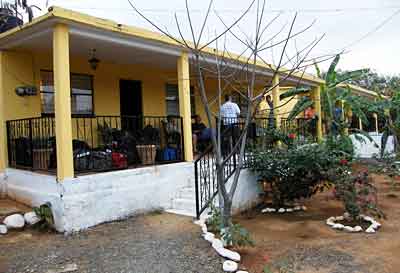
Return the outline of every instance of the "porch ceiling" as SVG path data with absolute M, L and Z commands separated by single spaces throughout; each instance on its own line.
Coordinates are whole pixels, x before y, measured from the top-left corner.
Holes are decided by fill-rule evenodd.
M 138 39 L 124 37 L 115 33 L 107 33 L 103 31 L 75 25 L 70 26 L 70 52 L 71 56 L 78 56 L 90 59 L 92 50 L 96 48 L 96 57 L 102 61 L 110 63 L 123 64 L 142 64 L 150 66 L 156 66 L 165 69 L 176 69 L 177 59 L 180 53 L 178 50 L 174 50 L 170 48 L 163 48 L 153 43 L 142 41 Z M 16 39 L 9 43 L 0 43 L 0 50 L 10 50 L 14 49 L 31 51 L 29 50 L 47 51 L 52 52 L 52 28 L 46 26 L 42 26 L 43 30 L 40 29 L 32 34 L 27 33 L 24 38 Z

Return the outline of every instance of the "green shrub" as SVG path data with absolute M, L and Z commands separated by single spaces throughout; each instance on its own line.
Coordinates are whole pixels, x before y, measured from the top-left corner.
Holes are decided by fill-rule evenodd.
M 331 151 L 325 144 L 321 145 L 317 144 L 307 144 L 307 145 L 279 148 L 263 151 L 256 151 L 254 154 L 254 159 L 251 165 L 251 169 L 258 175 L 259 180 L 270 184 L 270 188 L 273 196 L 273 205 L 277 207 L 281 207 L 300 198 L 309 198 L 318 192 L 322 191 L 326 188 L 329 188 L 334 180 L 343 173 L 342 169 L 347 167 L 340 164 L 341 159 L 338 154 Z
M 47 203 L 40 205 L 40 207 L 34 207 L 33 210 L 37 216 L 40 220 L 33 226 L 41 230 L 50 230 L 54 229 L 54 219 L 52 211 L 51 205 L 48 201 Z
M 221 235 L 223 240 L 225 241 L 227 245 L 235 247 L 239 247 L 254 246 L 254 242 L 251 237 L 250 234 L 245 228 L 238 224 L 232 224 L 230 227 L 223 230 Z
M 212 202 L 210 205 L 210 212 L 207 214 L 210 216 L 206 221 L 207 228 L 211 231 L 219 234 L 222 226 L 222 222 L 221 213 L 219 209 L 215 207 L 215 206 Z

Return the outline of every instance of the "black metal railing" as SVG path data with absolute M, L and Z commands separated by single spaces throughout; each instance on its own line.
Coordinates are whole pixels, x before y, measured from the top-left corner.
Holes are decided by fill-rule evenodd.
M 183 161 L 183 131 L 182 118 L 175 116 L 140 117 L 130 116 L 95 116 L 97 117 L 77 118 L 72 118 L 72 128 L 74 143 L 74 168 L 76 172 L 99 171 L 104 171 L 146 165 L 152 165 L 170 163 Z
M 182 118 L 176 116 L 160 117 L 107 116 L 96 116 L 92 117 L 72 117 L 73 158 L 75 173 L 106 171 L 146 165 L 163 164 L 183 161 L 183 131 Z M 41 117 L 7 121 L 7 131 L 9 162 L 11 167 L 35 170 L 52 171 L 57 169 L 56 150 L 55 117 Z
M 218 193 L 218 189 L 216 159 L 212 146 L 210 146 L 195 160 L 195 182 L 196 204 L 196 217 L 198 218 L 211 203 Z M 238 167 L 239 157 L 239 151 L 240 145 L 236 145 L 240 136 L 243 132 L 244 127 L 244 119 L 233 119 L 222 126 L 221 139 L 221 145 L 223 161 L 222 170 L 222 179 L 226 184 Z M 274 146 L 274 142 L 268 142 L 268 136 L 271 130 L 275 128 L 275 119 L 265 118 L 254 118 L 251 122 L 248 128 L 246 145 L 242 168 L 248 168 L 253 158 L 252 153 L 253 148 L 261 145 L 270 147 Z M 294 133 L 299 140 L 315 140 L 315 128 L 309 123 L 313 121 L 302 119 L 297 119 L 290 121 L 282 118 L 281 125 L 281 130 L 287 134 Z
M 53 117 L 40 117 L 38 118 L 32 118 L 7 121 L 6 125 L 7 129 L 8 160 L 11 167 L 35 170 L 40 170 L 45 171 L 54 170 L 55 166 L 51 164 L 57 160 L 53 149 L 55 144 L 55 121 Z
M 296 139 L 300 141 L 316 141 L 317 131 L 317 118 L 312 119 L 300 118 L 289 120 L 285 118 L 281 118 L 281 130 L 286 133 L 289 134 L 291 133 L 295 135 Z

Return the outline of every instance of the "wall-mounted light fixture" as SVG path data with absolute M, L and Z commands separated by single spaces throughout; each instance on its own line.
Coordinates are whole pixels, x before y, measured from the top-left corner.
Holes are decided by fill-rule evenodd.
M 37 93 L 37 88 L 34 86 L 20 86 L 15 89 L 16 94 L 19 96 L 35 96 Z
M 98 65 L 100 62 L 100 60 L 96 58 L 96 49 L 92 49 L 91 56 L 91 57 L 88 61 L 90 65 L 90 67 L 94 70 L 96 70 L 98 66 Z

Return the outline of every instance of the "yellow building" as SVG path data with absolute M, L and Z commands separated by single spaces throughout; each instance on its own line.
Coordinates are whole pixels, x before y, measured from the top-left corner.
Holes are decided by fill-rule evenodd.
M 74 230 L 127 215 L 133 211 L 145 209 L 148 201 L 156 191 L 165 194 L 159 200 L 170 199 L 173 191 L 161 190 L 154 186 L 148 195 L 144 194 L 133 201 L 126 201 L 126 209 L 112 216 L 103 215 L 84 223 L 75 223 L 76 214 L 66 212 L 70 207 L 63 202 L 84 198 L 95 188 L 108 196 L 102 202 L 107 203 L 110 188 L 131 187 L 126 184 L 100 184 L 105 180 L 136 180 L 138 176 L 170 185 L 183 186 L 175 180 L 186 179 L 188 167 L 192 172 L 193 164 L 191 117 L 195 113 L 206 119 L 190 66 L 192 55 L 174 41 L 160 34 L 52 6 L 48 13 L 21 27 L 10 30 L 0 35 L 0 173 L 5 174 L 2 183 L 7 186 L 6 194 L 30 205 L 37 205 L 51 198 L 60 215 L 57 225 L 59 230 Z M 298 84 L 309 87 L 314 100 L 316 111 L 320 112 L 319 86 L 323 81 L 313 76 L 294 74 L 282 81 L 276 76 L 272 79 L 275 71 L 264 64 L 257 64 L 257 73 L 273 83 L 274 106 L 280 104 L 279 96 L 282 91 L 279 86 L 292 86 Z M 115 171 L 116 177 L 93 173 L 106 170 L 125 169 L 129 166 L 160 165 L 152 170 L 152 174 L 146 174 L 147 167 L 142 171 Z M 217 82 L 211 79 L 206 82 L 207 95 L 214 112 L 219 111 L 216 99 Z M 215 53 L 213 49 L 207 48 L 203 51 L 212 61 Z M 276 110 L 276 115 L 289 109 L 294 104 L 290 103 L 284 108 Z M 322 138 L 321 120 L 318 124 L 318 138 Z M 105 150 L 115 148 L 116 152 L 108 154 Z M 172 173 L 176 171 L 176 177 L 165 178 Z M 105 141 L 111 139 L 124 139 L 124 141 Z M 128 196 L 117 196 L 122 200 Z M 278 127 L 281 120 L 276 118 Z M 87 160 L 89 152 L 92 160 Z M 83 170 L 87 175 L 79 175 Z M 117 152 L 124 149 L 127 153 Z

